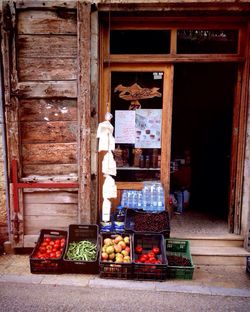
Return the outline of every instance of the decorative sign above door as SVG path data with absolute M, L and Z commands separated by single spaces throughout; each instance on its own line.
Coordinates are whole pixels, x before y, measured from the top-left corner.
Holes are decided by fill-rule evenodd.
M 128 86 L 124 86 L 120 83 L 114 90 L 114 92 L 120 92 L 119 97 L 123 99 L 131 102 L 130 107 L 129 105 L 129 110 L 133 110 L 140 109 L 141 107 L 141 103 L 137 100 L 147 99 L 157 97 L 161 97 L 162 95 L 159 91 L 158 93 L 159 88 L 155 87 L 151 88 L 143 88 L 136 83 L 132 84 L 134 85 Z

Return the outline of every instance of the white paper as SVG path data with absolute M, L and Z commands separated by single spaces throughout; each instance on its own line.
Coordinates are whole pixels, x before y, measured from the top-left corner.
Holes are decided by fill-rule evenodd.
M 116 110 L 115 113 L 115 142 L 117 143 L 121 143 L 134 144 L 135 142 L 135 111 L 129 110 Z
M 139 109 L 135 111 L 135 148 L 161 148 L 161 130 L 162 110 L 160 109 Z

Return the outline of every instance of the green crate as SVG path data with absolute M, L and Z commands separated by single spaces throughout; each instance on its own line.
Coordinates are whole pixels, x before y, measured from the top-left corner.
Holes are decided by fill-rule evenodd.
M 173 266 L 168 263 L 167 272 L 167 278 L 170 279 L 191 279 L 193 278 L 194 266 L 192 259 L 192 257 L 190 251 L 190 244 L 188 240 L 170 239 L 166 239 L 166 257 L 172 256 L 183 257 L 189 260 L 191 264 L 191 266 Z

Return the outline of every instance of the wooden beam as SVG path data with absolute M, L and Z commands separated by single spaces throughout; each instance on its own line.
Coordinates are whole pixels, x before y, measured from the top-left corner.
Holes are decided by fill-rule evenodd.
M 91 5 L 83 2 L 84 1 L 77 1 L 77 39 L 78 47 L 77 45 L 78 65 L 78 87 L 77 96 L 79 124 L 78 127 L 79 131 L 78 138 L 78 152 L 79 174 L 79 216 L 78 221 L 81 223 L 90 223 L 91 219 L 91 209 L 95 209 L 96 207 L 92 208 L 90 204 L 91 188 L 91 129 L 90 121 L 91 117 L 90 111 L 91 107 L 90 102 L 90 19 Z
M 17 0 L 16 3 L 16 8 L 18 9 L 37 8 L 48 8 L 55 9 L 60 8 L 75 9 L 76 7 L 77 0 L 56 0 L 50 1 L 52 0 Z

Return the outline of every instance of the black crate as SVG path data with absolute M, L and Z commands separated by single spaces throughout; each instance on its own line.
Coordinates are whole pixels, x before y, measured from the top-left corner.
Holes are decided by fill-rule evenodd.
M 48 237 L 54 240 L 55 239 L 60 239 L 65 238 L 66 241 L 68 232 L 67 231 L 55 230 L 46 229 L 42 229 L 40 232 L 39 238 L 33 251 L 29 258 L 30 262 L 30 269 L 31 273 L 35 273 L 56 274 L 63 273 L 64 266 L 63 265 L 63 255 L 65 251 L 66 246 L 66 242 L 63 247 L 62 256 L 59 258 L 47 258 L 45 259 L 41 258 L 37 258 L 36 255 L 44 239 Z
M 132 252 L 132 235 L 128 233 L 116 234 L 118 233 L 101 233 L 100 237 L 101 237 L 100 261 L 99 262 L 100 277 L 102 278 L 121 279 L 132 279 L 133 277 L 133 273 Z M 130 254 L 131 262 L 113 262 L 115 261 L 110 262 L 102 260 L 102 249 L 104 244 L 104 240 L 107 238 L 115 239 L 115 237 L 120 236 L 124 237 L 128 236 L 130 240 Z
M 170 226 L 169 215 L 167 211 L 157 212 L 148 212 L 130 209 L 126 209 L 125 220 L 125 230 L 129 232 L 137 233 L 156 234 L 162 234 L 166 238 L 170 237 Z M 159 221 L 159 217 L 161 219 L 163 223 L 162 228 L 156 228 Z M 142 227 L 142 223 L 141 221 L 142 217 L 145 221 L 145 226 Z
M 164 236 L 161 234 L 144 234 L 134 234 L 133 239 L 133 252 L 134 258 L 133 256 L 134 270 L 134 279 L 141 280 L 157 280 L 162 281 L 166 279 L 167 266 L 167 262 L 165 254 L 164 240 Z M 157 254 L 157 259 L 161 261 L 161 264 L 141 263 L 139 259 L 141 255 L 136 253 L 135 248 L 139 245 L 143 248 L 142 254 L 146 254 L 151 251 L 153 247 L 157 247 L 161 250 L 158 256 Z
M 67 243 L 67 247 L 65 251 L 64 258 L 63 258 L 65 265 L 65 269 L 67 273 L 75 273 L 94 274 L 98 274 L 99 268 L 99 263 L 98 259 L 99 255 L 99 239 L 98 232 L 99 230 L 97 225 L 81 224 L 73 224 L 69 226 L 69 231 Z M 75 242 L 77 243 L 84 240 L 89 241 L 97 245 L 97 249 L 96 256 L 93 261 L 75 260 L 71 260 L 67 259 L 67 254 L 70 243 Z

